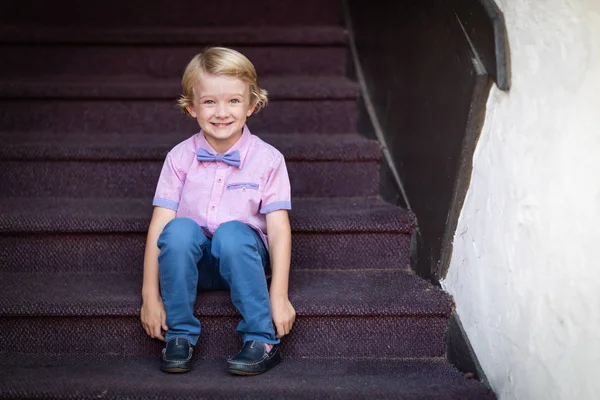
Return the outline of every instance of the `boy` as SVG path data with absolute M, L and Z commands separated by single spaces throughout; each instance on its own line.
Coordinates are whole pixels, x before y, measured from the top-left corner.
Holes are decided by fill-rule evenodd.
M 166 372 L 185 372 L 190 370 L 192 353 L 202 326 L 192 313 L 198 289 L 230 289 L 233 304 L 243 316 L 236 330 L 241 334 L 244 344 L 239 353 L 228 360 L 228 372 L 239 375 L 254 375 L 264 372 L 282 360 L 278 339 L 289 333 L 295 320 L 295 311 L 288 298 L 288 284 L 291 248 L 291 232 L 287 210 L 291 209 L 290 184 L 283 156 L 274 148 L 251 134 L 245 120 L 267 104 L 267 92 L 259 87 L 255 68 L 245 56 L 231 49 L 215 47 L 195 56 L 187 66 L 182 79 L 183 94 L 178 102 L 183 112 L 197 120 L 202 131 L 173 148 L 167 155 L 158 183 L 153 203 L 155 207 L 149 229 L 145 251 L 141 317 L 142 325 L 149 336 L 167 341 L 162 353 L 161 369 Z M 270 294 L 265 276 L 272 272 Z

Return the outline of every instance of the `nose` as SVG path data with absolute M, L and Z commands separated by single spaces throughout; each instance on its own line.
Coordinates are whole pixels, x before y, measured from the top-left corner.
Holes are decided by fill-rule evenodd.
M 217 106 L 216 112 L 216 116 L 219 118 L 227 117 L 228 115 L 228 108 L 226 103 L 219 102 Z

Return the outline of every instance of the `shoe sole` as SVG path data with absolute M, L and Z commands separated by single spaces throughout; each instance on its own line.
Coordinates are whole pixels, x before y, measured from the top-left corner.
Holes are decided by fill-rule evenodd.
M 241 376 L 253 376 L 258 375 L 267 371 L 259 372 L 248 372 L 236 370 L 229 370 L 230 373 L 234 375 Z
M 171 368 L 162 368 L 160 369 L 164 372 L 171 373 L 184 373 L 189 371 L 191 369 L 187 368 L 178 368 L 175 367 Z
M 239 376 L 253 376 L 261 374 L 266 372 L 276 366 L 282 361 L 280 359 L 263 371 L 257 372 L 252 372 L 229 368 L 228 370 L 231 374 Z

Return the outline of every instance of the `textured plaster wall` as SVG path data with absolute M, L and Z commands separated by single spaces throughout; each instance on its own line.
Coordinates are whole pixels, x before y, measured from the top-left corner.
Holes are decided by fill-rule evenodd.
M 454 239 L 454 249 L 449 272 L 442 285 L 455 298 L 457 311 L 487 377 L 500 399 L 566 399 L 573 400 L 600 399 L 600 0 L 497 0 L 506 20 L 512 58 L 512 87 L 509 94 L 493 88 L 489 99 L 485 124 L 474 157 L 472 179 Z

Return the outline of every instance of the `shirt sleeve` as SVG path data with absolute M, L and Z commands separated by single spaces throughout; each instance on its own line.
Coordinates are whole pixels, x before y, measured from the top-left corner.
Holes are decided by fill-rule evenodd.
M 179 205 L 184 179 L 184 174 L 179 170 L 175 164 L 172 154 L 170 152 L 166 158 L 159 178 L 153 202 L 153 206 L 159 206 L 177 211 Z
M 280 155 L 274 163 L 274 166 L 268 178 L 262 194 L 260 214 L 266 214 L 278 210 L 291 210 L 291 188 L 288 174 L 285 162 L 283 156 Z

